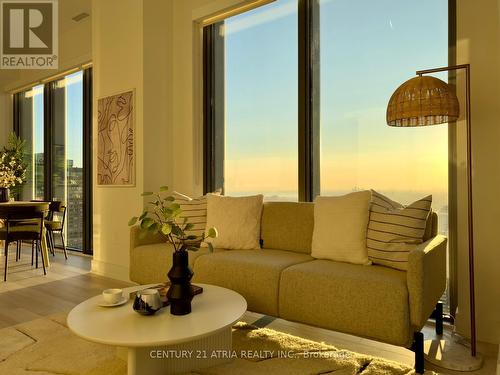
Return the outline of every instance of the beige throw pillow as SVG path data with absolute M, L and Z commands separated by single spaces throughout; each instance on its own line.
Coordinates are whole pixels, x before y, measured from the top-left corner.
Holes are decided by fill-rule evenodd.
M 366 246 L 366 237 L 369 214 L 369 210 L 371 195 L 370 191 L 362 191 L 348 194 L 343 196 L 333 197 L 317 197 L 315 201 L 314 212 L 314 225 L 311 255 L 316 258 L 367 265 L 371 264 L 368 258 Z
M 207 221 L 206 228 L 216 227 L 218 234 L 218 238 L 207 238 L 205 242 L 211 242 L 214 247 L 228 249 L 260 249 L 260 230 L 263 201 L 263 195 L 250 196 L 244 197 L 232 197 L 207 194 Z

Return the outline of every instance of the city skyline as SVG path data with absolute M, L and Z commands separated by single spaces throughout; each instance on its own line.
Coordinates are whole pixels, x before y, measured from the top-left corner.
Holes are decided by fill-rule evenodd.
M 66 242 L 69 247 L 83 250 L 83 168 L 74 165 L 73 159 L 66 159 L 63 170 L 56 166 L 53 175 L 53 200 L 59 200 L 66 203 L 67 208 L 66 217 Z M 44 153 L 37 153 L 33 155 L 34 165 L 28 164 L 28 172 L 33 174 L 33 178 L 27 180 L 21 191 L 22 199 L 44 199 Z M 57 237 L 55 241 L 60 241 Z

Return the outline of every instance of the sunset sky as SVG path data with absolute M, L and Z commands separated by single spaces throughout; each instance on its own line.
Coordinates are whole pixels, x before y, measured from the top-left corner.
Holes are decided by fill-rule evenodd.
M 392 128 L 385 125 L 386 104 L 395 88 L 414 75 L 415 70 L 447 65 L 448 53 L 447 0 L 423 0 L 417 5 L 410 0 L 327 0 L 320 2 L 320 15 L 321 176 L 322 193 L 351 190 L 357 188 L 443 193 L 447 193 L 447 164 L 448 160 L 447 125 L 421 128 Z M 261 192 L 297 195 L 297 0 L 279 0 L 252 11 L 231 18 L 225 22 L 226 108 L 226 146 L 225 185 L 227 194 Z

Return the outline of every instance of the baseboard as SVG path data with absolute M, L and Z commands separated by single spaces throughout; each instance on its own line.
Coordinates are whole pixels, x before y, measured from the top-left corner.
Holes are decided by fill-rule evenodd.
M 93 259 L 91 262 L 91 272 L 101 276 L 123 281 L 130 282 L 129 275 L 129 271 L 128 267 L 123 266 L 101 261 Z

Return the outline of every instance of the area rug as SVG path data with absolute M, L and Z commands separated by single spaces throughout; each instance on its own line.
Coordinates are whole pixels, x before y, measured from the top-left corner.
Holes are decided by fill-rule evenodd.
M 338 350 L 333 346 L 304 339 L 265 328 L 259 328 L 243 323 L 237 323 L 233 330 L 233 352 L 239 354 L 231 362 L 191 373 L 191 375 L 274 374 L 298 375 L 307 374 L 314 375 L 325 374 L 348 375 L 360 374 L 365 375 L 405 375 L 414 374 L 412 368 L 401 364 L 344 350 Z M 44 375 L 77 375 L 81 374 L 96 375 L 126 375 L 126 363 L 116 356 L 115 348 L 86 341 L 77 337 L 69 331 L 66 325 L 66 314 L 58 314 L 0 330 L 0 374 L 19 375 L 35 374 Z M 427 370 L 426 375 L 436 374 Z

